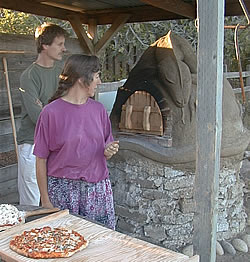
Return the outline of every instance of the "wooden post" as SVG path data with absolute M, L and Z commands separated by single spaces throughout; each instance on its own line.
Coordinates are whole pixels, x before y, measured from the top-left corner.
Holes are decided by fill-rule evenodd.
M 193 239 L 194 253 L 200 255 L 200 262 L 214 262 L 216 259 L 216 241 L 218 205 L 218 193 L 219 181 L 220 159 L 221 136 L 222 128 L 222 101 L 223 79 L 223 56 L 224 22 L 224 1 L 211 0 L 209 1 L 198 1 L 198 33 L 199 38 L 198 55 L 198 77 L 197 98 L 198 102 L 197 113 L 196 144 L 196 174 L 194 188 L 194 197 L 196 205 L 196 211 L 194 219 L 194 235 Z
M 6 82 L 6 86 L 8 97 L 9 106 L 11 121 L 12 125 L 13 135 L 14 140 L 15 148 L 17 159 L 18 161 L 18 151 L 16 135 L 15 121 L 14 116 L 12 102 L 11 94 L 10 89 L 8 73 L 7 61 L 6 57 L 3 57 L 3 61 L 4 73 Z

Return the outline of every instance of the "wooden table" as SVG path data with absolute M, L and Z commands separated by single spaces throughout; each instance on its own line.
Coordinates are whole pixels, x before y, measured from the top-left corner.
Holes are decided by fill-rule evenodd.
M 149 243 L 106 228 L 100 225 L 91 222 L 79 217 L 69 214 L 69 210 L 64 210 L 47 216 L 12 228 L 0 233 L 0 258 L 7 262 L 38 261 L 49 262 L 47 261 L 55 262 L 59 261 L 76 262 L 105 262 L 110 261 L 114 262 L 118 261 L 123 262 L 192 262 L 198 262 L 200 257 L 196 256 L 190 258 L 187 256 Z M 77 231 L 83 235 L 89 242 L 88 248 L 76 253 L 71 258 L 47 259 L 32 259 L 19 255 L 9 248 L 9 242 L 15 235 L 35 227 L 42 227 L 48 225 L 54 227 L 66 227 Z

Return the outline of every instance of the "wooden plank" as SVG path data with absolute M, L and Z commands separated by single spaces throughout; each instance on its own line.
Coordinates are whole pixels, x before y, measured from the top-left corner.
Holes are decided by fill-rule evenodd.
M 21 101 L 20 91 L 17 89 L 12 88 L 11 91 L 12 96 L 13 104 L 20 103 L 21 103 L 20 99 Z M 0 102 L 1 106 L 5 106 L 4 105 L 8 107 L 8 95 L 6 91 L 7 90 L 0 90 Z
M 0 197 L 0 204 L 17 204 L 19 201 L 19 195 L 17 191 L 9 194 L 3 195 L 5 196 Z
M 139 22 L 154 21 L 169 20 L 183 18 L 183 17 L 177 14 L 172 13 L 165 10 L 154 7 L 153 6 L 145 5 L 146 6 L 141 6 L 125 8 L 117 8 L 101 10 L 92 10 L 88 11 L 89 16 L 92 16 L 97 18 L 98 24 L 112 24 L 116 17 L 122 14 L 126 13 L 130 13 L 131 17 L 129 18 L 128 23 Z M 87 24 L 87 21 L 83 19 L 80 16 L 82 23 Z
M 13 53 L 7 54 L 3 54 L 7 57 L 10 64 L 10 69 L 12 64 L 12 59 L 14 60 L 15 58 L 21 62 L 17 65 L 25 68 L 28 66 L 22 66 L 22 64 L 26 65 L 27 64 L 31 64 L 35 59 L 37 55 L 37 53 L 36 46 L 34 41 L 34 37 L 29 35 L 22 35 L 6 34 L 0 33 L 0 40 L 1 44 L 0 47 L 0 51 L 4 52 L 11 51 L 23 52 L 23 54 L 11 54 Z M 75 53 L 83 53 L 82 49 L 79 42 L 77 38 L 67 38 L 65 44 L 67 50 L 66 55 L 68 54 Z M 18 45 L 16 44 L 18 41 Z
M 0 120 L 0 135 L 2 135 L 12 133 L 12 129 L 11 122 L 8 118 L 7 120 Z M 20 117 L 16 118 L 15 117 L 15 122 L 17 129 L 20 127 L 21 119 Z
M 14 141 L 13 136 L 10 132 L 9 134 L 3 135 L 0 136 L 0 145 L 1 145 L 0 149 L 0 153 L 5 152 L 11 151 L 11 150 L 15 149 L 14 145 Z
M 13 93 L 14 98 L 12 99 L 16 99 L 17 95 L 18 97 L 19 95 L 18 89 L 20 85 L 20 78 L 21 72 L 19 71 L 11 71 L 13 72 L 9 72 L 9 77 L 11 88 L 11 93 Z M 0 79 L 0 90 L 1 102 L 5 100 L 3 99 L 6 99 L 7 95 L 4 79 Z M 0 71 L 0 75 L 4 72 Z M 1 97 L 5 96 L 5 98 L 3 98 Z M 2 106 L 2 103 L 1 104 Z
M 16 260 L 20 262 L 25 261 L 34 261 L 34 259 L 30 259 L 17 254 L 9 248 L 9 241 L 17 234 L 35 227 L 41 227 L 49 225 L 53 227 L 64 227 L 75 230 L 83 235 L 89 242 L 89 244 L 87 248 L 75 254 L 66 260 L 69 262 L 86 261 L 90 262 L 103 261 L 114 261 L 139 262 L 143 261 L 152 262 L 157 262 L 161 261 L 168 262 L 188 262 L 189 260 L 188 256 L 146 242 L 115 231 L 96 224 L 82 218 L 65 213 L 66 211 L 61 211 L 56 213 L 27 223 L 0 233 L 0 257 L 4 257 L 7 262 Z M 46 259 L 46 261 L 56 262 L 59 261 L 66 261 L 62 258 L 57 259 Z
M 195 6 L 180 0 L 174 0 L 176 1 L 170 0 L 164 0 L 166 1 L 158 0 L 142 0 L 142 2 L 144 2 L 148 4 L 156 7 L 173 13 L 178 14 L 184 17 L 188 18 L 195 19 L 196 15 L 196 8 Z
M 226 9 L 225 7 L 226 12 L 225 15 L 228 16 L 235 16 L 235 15 L 239 16 L 244 15 L 243 11 L 239 2 L 240 1 L 231 2 L 233 1 L 226 1 Z M 250 2 L 248 1 L 244 1 L 245 3 L 245 7 L 246 5 L 247 10 L 250 10 Z
M 0 105 L 0 120 L 6 119 L 10 119 L 10 115 L 9 110 L 6 106 L 7 105 L 3 106 Z M 14 104 L 14 108 L 13 106 L 14 113 L 16 117 L 20 115 L 21 113 L 21 104 L 17 103 L 19 104 Z
M 18 191 L 17 186 L 17 179 L 11 179 L 13 180 L 9 180 L 2 183 L 0 183 L 0 200 L 3 196 L 4 197 L 8 194 L 12 193 L 16 193 Z
M 198 53 L 198 79 L 197 96 L 198 104 L 197 109 L 196 148 L 196 172 L 194 188 L 194 195 L 196 210 L 194 220 L 194 234 L 193 238 L 194 254 L 199 254 L 202 262 L 214 262 L 216 258 L 216 241 L 218 192 L 219 178 L 220 156 L 222 121 L 222 101 L 223 79 L 223 57 L 224 23 L 224 1 L 210 0 L 212 1 L 198 1 L 198 34 L 199 38 Z
M 18 72 L 21 74 L 29 65 L 33 63 L 36 57 L 35 55 L 23 55 L 17 54 L 19 55 L 6 54 L 5 56 L 8 60 L 8 66 L 9 72 L 16 71 L 14 72 Z M 4 64 L 0 63 L 0 71 L 4 70 L 3 69 L 3 65 Z M 31 43 L 28 40 L 24 42 L 27 44 L 27 45 Z M 14 36 L 13 41 L 17 39 Z M 4 43 L 1 38 L 1 46 L 3 42 Z M 4 56 L 0 55 L 1 59 Z M 0 33 L 0 37 L 2 36 Z M 20 41 L 22 40 L 21 38 Z
M 35 1 L 15 0 L 10 0 L 12 1 L 6 0 L 1 0 L 1 2 L 0 6 L 4 8 L 9 9 L 15 10 L 27 13 L 32 13 L 38 15 L 55 18 L 65 20 L 67 20 L 67 15 L 74 15 L 76 12 L 68 10 L 63 10 L 65 9 L 50 6 L 41 4 Z M 87 17 L 86 16 L 82 14 L 83 17 Z
M 0 183 L 3 184 L 3 183 L 9 181 L 7 180 L 12 180 L 17 179 L 17 164 L 12 164 L 14 165 L 10 165 L 5 167 L 1 167 L 0 170 Z

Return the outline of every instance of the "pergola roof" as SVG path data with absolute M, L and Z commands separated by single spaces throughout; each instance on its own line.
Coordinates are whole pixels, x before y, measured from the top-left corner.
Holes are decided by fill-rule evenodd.
M 56 18 L 64 20 L 68 20 L 68 17 L 77 16 L 82 24 L 88 24 L 89 19 L 95 19 L 97 25 L 106 24 L 112 24 L 117 17 L 118 16 L 124 14 L 129 14 L 130 16 L 127 22 L 139 22 L 163 20 L 170 20 L 184 18 L 196 18 L 196 1 L 194 0 L 145 0 L 10 0 L 0 0 L 0 7 L 34 14 L 44 16 Z M 242 9 L 238 0 L 226 0 L 225 9 L 226 7 L 225 13 L 227 16 L 238 15 L 243 15 Z M 245 3 L 248 10 L 250 9 L 250 0 L 245 0 Z

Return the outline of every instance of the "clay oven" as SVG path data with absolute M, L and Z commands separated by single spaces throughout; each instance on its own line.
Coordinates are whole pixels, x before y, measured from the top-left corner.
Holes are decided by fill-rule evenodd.
M 196 56 L 191 46 L 186 40 L 170 31 L 166 36 L 162 37 L 148 48 L 132 71 L 123 87 L 119 89 L 110 118 L 112 123 L 114 135 L 120 142 L 120 149 L 117 155 L 109 161 L 109 166 L 113 187 L 116 212 L 118 219 L 118 230 L 131 234 L 136 237 L 176 250 L 192 242 L 193 218 L 194 214 L 193 189 L 195 175 L 196 117 L 197 67 Z M 246 225 L 246 215 L 243 204 L 243 190 L 244 184 L 239 175 L 243 153 L 250 141 L 249 131 L 244 128 L 241 117 L 240 108 L 231 86 L 228 81 L 224 78 L 223 97 L 223 111 L 221 161 L 219 180 L 218 218 L 217 239 L 228 239 L 243 231 Z

